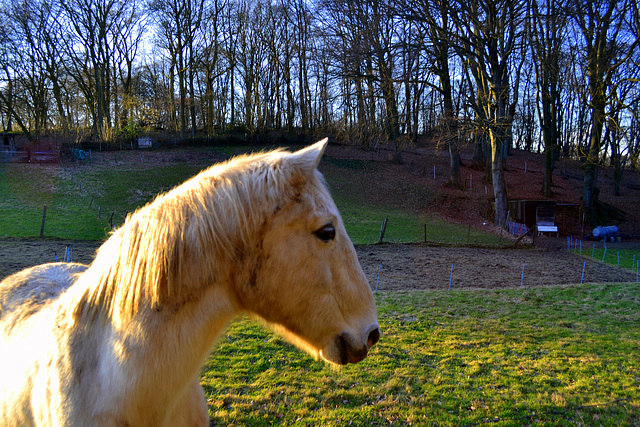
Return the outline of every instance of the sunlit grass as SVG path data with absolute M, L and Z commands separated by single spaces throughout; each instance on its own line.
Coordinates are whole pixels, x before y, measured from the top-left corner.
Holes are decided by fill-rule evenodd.
M 639 421 L 640 407 L 638 344 L 640 340 L 640 287 L 625 285 L 590 285 L 581 287 L 540 288 L 525 290 L 381 293 L 376 296 L 383 336 L 368 358 L 360 364 L 337 368 L 313 360 L 252 321 L 244 319 L 233 322 L 212 353 L 202 375 L 212 419 L 218 425 L 435 425 L 464 425 L 499 420 L 498 425 L 520 425 L 534 423 L 549 425 L 629 425 Z
M 488 233 L 483 233 L 464 225 L 452 223 L 424 214 L 418 214 L 397 209 L 374 206 L 361 206 L 342 198 L 336 197 L 335 201 L 339 208 L 348 233 L 352 241 L 357 244 L 379 243 L 383 220 L 388 219 L 383 241 L 390 243 L 410 243 L 423 242 L 449 245 L 494 246 L 500 246 L 501 242 L 500 236 Z
M 44 206 L 47 206 L 45 221 L 45 237 L 57 236 L 75 239 L 86 239 L 95 237 L 97 224 L 92 213 L 81 206 L 81 198 L 75 189 L 76 185 L 62 167 L 53 165 L 25 164 L 10 164 L 2 163 L 0 169 L 0 237 L 36 237 L 40 235 Z M 100 234 L 104 237 L 104 229 Z

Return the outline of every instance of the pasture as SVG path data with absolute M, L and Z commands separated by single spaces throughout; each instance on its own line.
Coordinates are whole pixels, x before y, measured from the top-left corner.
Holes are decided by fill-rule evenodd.
M 390 200 L 385 189 L 370 185 L 380 172 L 363 162 L 330 158 L 319 166 L 332 190 L 372 287 L 376 285 L 378 266 L 383 264 L 380 291 L 376 294 L 382 338 L 363 363 L 337 369 L 311 359 L 247 317 L 232 322 L 212 352 L 201 376 L 213 425 L 475 425 L 489 423 L 496 425 L 632 425 L 640 423 L 640 287 L 629 272 L 606 266 L 595 255 L 588 265 L 603 272 L 579 286 L 582 258 L 567 251 L 540 259 L 538 270 L 526 272 L 543 280 L 520 287 L 520 269 L 497 265 L 515 253 L 514 266 L 531 259 L 536 250 L 502 250 L 500 237 L 428 216 L 422 209 L 431 199 L 416 179 L 390 184 L 398 189 Z M 119 225 L 126 214 L 213 162 L 229 156 L 235 149 L 197 149 L 163 152 L 106 153 L 93 156 L 93 163 L 57 165 L 0 164 L 0 252 L 0 263 L 7 266 L 17 253 L 18 262 L 12 268 L 52 261 L 54 249 L 77 239 L 76 261 L 88 262 L 113 225 Z M 457 247 L 468 243 L 477 247 L 467 258 L 478 262 L 455 268 L 457 286 L 446 292 L 448 269 Z M 429 241 L 449 248 L 397 245 L 367 246 L 377 240 L 382 218 L 390 218 L 385 241 L 396 243 L 421 242 L 426 223 Z M 566 277 L 554 276 L 555 269 L 545 269 L 551 257 L 574 263 Z M 39 234 L 44 204 L 48 205 L 44 240 L 31 239 Z M 501 286 L 478 286 L 477 282 L 492 280 Z M 439 263 L 440 267 L 423 268 L 425 262 Z M 30 250 L 20 251 L 23 244 L 31 245 Z M 436 281 L 438 286 L 419 286 Z
M 336 369 L 314 361 L 248 319 L 233 322 L 212 353 L 202 375 L 202 382 L 209 399 L 210 414 L 216 425 L 395 425 L 477 425 L 487 423 L 494 425 L 634 425 L 640 422 L 640 368 L 637 355 L 640 341 L 640 288 L 636 285 L 594 285 L 504 290 L 418 291 L 377 293 L 382 339 L 362 364 Z

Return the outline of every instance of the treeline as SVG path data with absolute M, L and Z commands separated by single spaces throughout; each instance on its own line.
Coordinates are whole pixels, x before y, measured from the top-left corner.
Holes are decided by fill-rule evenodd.
M 640 93 L 639 12 L 636 0 L 539 0 L 347 0 L 4 0 L 0 30 L 0 119 L 4 131 L 20 130 L 32 138 L 53 133 L 72 142 L 91 140 L 109 143 L 131 139 L 148 130 L 171 132 L 182 140 L 233 131 L 251 134 L 273 131 L 330 134 L 365 145 L 388 143 L 395 148 L 400 161 L 403 146 L 423 134 L 446 144 L 451 155 L 451 185 L 461 186 L 458 149 L 461 144 L 475 144 L 474 164 L 489 169 L 494 187 L 496 224 L 505 219 L 507 195 L 502 173 L 509 147 L 546 152 L 546 169 L 543 195 L 551 195 L 552 173 L 556 160 L 562 156 L 581 159 L 584 163 L 583 205 L 596 222 L 598 165 L 606 164 L 616 168 L 616 193 L 625 167 L 638 168 L 640 148 Z

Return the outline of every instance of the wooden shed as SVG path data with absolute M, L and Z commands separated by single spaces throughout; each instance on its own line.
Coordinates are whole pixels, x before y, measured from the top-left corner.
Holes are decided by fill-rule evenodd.
M 539 232 L 558 233 L 558 228 L 555 222 L 555 216 L 556 202 L 553 200 L 519 200 L 507 202 L 511 220 L 526 225 L 527 228 L 537 227 Z

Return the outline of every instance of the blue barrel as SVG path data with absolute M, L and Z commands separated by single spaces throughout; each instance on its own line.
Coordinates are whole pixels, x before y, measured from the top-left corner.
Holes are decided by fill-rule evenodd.
M 612 236 L 614 236 L 618 234 L 618 227 L 614 225 L 612 226 L 601 226 L 594 228 L 592 233 L 594 238 L 606 238 Z

